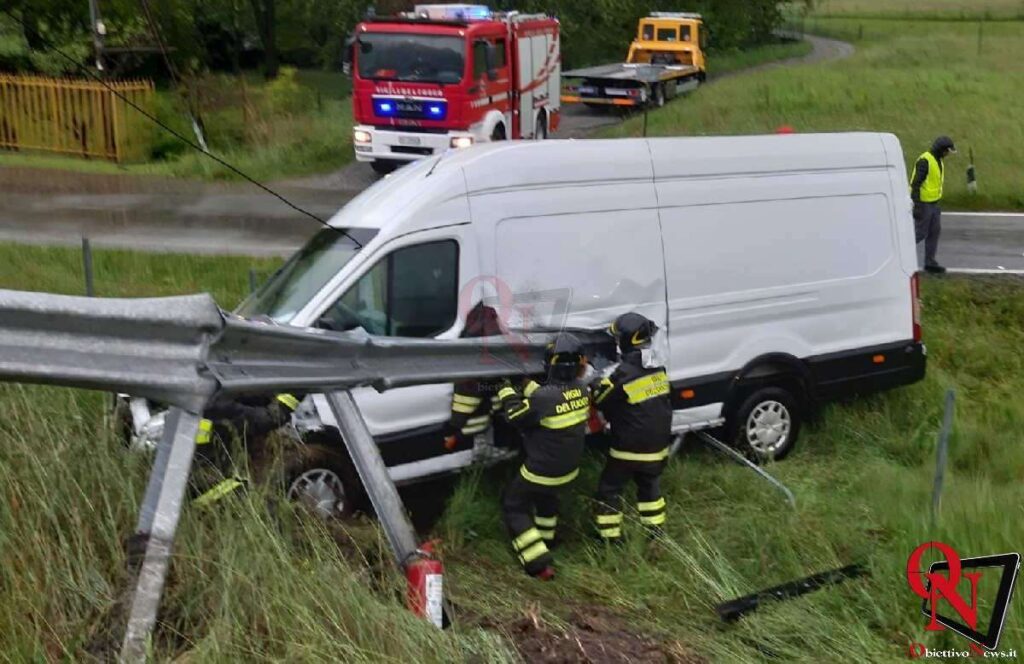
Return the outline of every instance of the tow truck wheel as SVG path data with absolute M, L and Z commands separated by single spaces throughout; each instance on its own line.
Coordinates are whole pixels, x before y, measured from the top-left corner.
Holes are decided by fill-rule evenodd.
M 356 511 L 362 492 L 358 478 L 348 458 L 340 451 L 329 446 L 317 444 L 300 445 L 291 452 L 285 462 L 285 492 L 288 500 L 299 503 L 320 519 L 326 520 L 350 518 Z
M 661 85 L 655 85 L 652 90 L 652 105 L 656 108 L 660 108 L 664 106 L 666 101 L 664 87 Z
M 376 160 L 369 162 L 371 167 L 377 174 L 384 175 L 390 174 L 397 169 L 399 163 L 389 160 L 376 159 Z

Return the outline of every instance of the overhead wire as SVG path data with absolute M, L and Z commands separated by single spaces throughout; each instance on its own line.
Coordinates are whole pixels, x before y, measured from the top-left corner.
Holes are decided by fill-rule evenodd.
M 247 174 L 237 167 L 211 152 L 203 150 L 200 146 L 163 122 L 120 92 L 99 76 L 57 47 L 46 37 L 33 30 L 24 20 L 14 14 L 12 10 L 5 7 L 0 9 L 5 15 L 21 26 L 23 30 L 32 31 L 35 36 L 51 50 L 67 61 L 77 70 L 96 81 L 131 108 L 188 146 L 205 155 L 238 176 L 274 197 L 295 211 L 317 222 L 323 226 L 346 236 L 360 249 L 364 246 L 344 229 L 332 226 L 322 218 L 294 203 L 278 192 Z

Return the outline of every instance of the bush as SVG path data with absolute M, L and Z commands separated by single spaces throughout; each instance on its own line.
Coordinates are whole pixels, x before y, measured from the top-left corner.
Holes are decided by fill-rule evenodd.
M 264 90 L 265 107 L 273 114 L 278 115 L 294 114 L 308 110 L 315 104 L 315 96 L 312 90 L 299 84 L 296 77 L 298 71 L 293 67 L 281 67 L 277 78 L 267 84 Z

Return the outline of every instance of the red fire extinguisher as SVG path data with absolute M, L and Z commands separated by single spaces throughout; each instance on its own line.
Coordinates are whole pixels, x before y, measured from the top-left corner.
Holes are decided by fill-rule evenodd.
M 434 555 L 434 541 L 423 544 L 407 561 L 405 567 L 407 582 L 407 606 L 415 614 L 425 618 L 440 629 L 444 627 L 443 593 L 443 565 Z

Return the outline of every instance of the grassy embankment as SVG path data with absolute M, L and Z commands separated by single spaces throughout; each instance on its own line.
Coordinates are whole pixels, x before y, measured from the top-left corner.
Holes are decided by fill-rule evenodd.
M 800 132 L 865 130 L 893 132 L 900 138 L 908 165 L 941 133 L 953 136 L 960 153 L 947 162 L 946 206 L 953 209 L 1024 209 L 1024 195 L 1020 175 L 1024 154 L 1024 106 L 1019 101 L 1024 84 L 1024 20 L 983 21 L 858 18 L 819 18 L 813 15 L 805 22 L 808 31 L 851 41 L 858 51 L 847 60 L 760 72 L 754 76 L 720 81 L 649 116 L 648 135 L 696 135 L 768 133 L 787 123 Z M 966 192 L 965 170 L 973 147 L 980 191 L 975 197 Z M 638 136 L 642 130 L 641 117 L 605 130 L 608 136 Z M 866 7 L 870 3 L 851 0 L 849 7 Z M 876 1 L 870 7 L 886 7 Z
M 1024 356 L 1012 351 L 1024 346 L 1024 288 L 1018 283 L 950 278 L 924 281 L 925 336 L 929 346 L 929 377 L 919 385 L 828 409 L 789 459 L 771 469 L 797 493 L 798 509 L 791 511 L 773 490 L 744 470 L 707 453 L 691 451 L 672 461 L 664 477 L 670 516 L 665 544 L 647 547 L 629 522 L 629 545 L 609 552 L 588 542 L 588 500 L 599 467 L 590 457 L 581 479 L 565 502 L 563 526 L 567 541 L 557 555 L 560 575 L 555 584 L 537 584 L 517 572 L 499 522 L 498 493 L 508 468 L 463 478 L 436 532 L 444 539 L 450 593 L 464 615 L 459 628 L 442 634 L 410 618 L 400 605 L 397 577 L 376 562 L 380 554 L 368 524 L 349 526 L 363 544 L 362 559 L 281 505 L 269 512 L 262 494 L 227 502 L 209 513 L 186 509 L 155 648 L 158 661 L 187 654 L 196 661 L 278 660 L 301 661 L 504 661 L 514 656 L 512 646 L 496 632 L 507 631 L 519 642 L 569 629 L 561 647 L 599 648 L 604 624 L 651 639 L 655 650 L 717 661 L 902 661 L 910 639 L 935 647 L 959 643 L 947 634 L 925 636 L 919 601 L 906 586 L 906 557 L 922 541 L 942 539 L 967 556 L 1017 550 L 1021 544 L 1024 460 L 1018 433 L 1024 418 Z M 146 461 L 124 452 L 104 429 L 101 395 L 53 388 L 2 386 L 0 430 L 0 652 L 16 661 L 89 657 L 117 644 L 124 573 L 122 539 L 131 532 L 146 473 Z M 202 258 L 100 251 L 95 256 L 100 295 L 154 295 L 208 290 L 230 305 L 245 293 L 247 267 L 271 267 L 242 258 Z M 731 627 L 719 624 L 711 607 L 721 600 L 853 560 L 869 564 L 871 577 L 770 607 Z M 0 287 L 81 292 L 77 251 L 0 245 Z M 936 433 L 944 389 L 957 388 L 957 412 L 942 512 L 936 526 L 928 518 Z M 1002 644 L 1006 649 L 1024 647 L 1024 599 L 1017 593 Z

